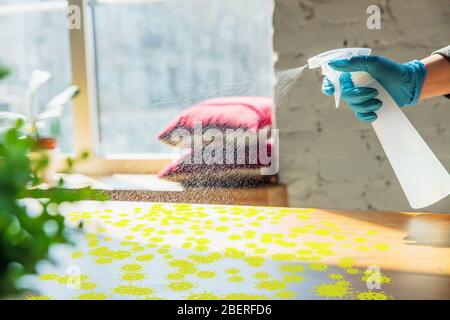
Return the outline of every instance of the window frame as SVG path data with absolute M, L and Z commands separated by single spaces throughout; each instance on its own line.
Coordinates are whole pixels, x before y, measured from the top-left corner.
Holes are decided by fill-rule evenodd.
M 77 172 L 93 175 L 107 175 L 117 173 L 132 173 L 153 174 L 158 172 L 171 161 L 170 155 L 152 154 L 137 155 L 131 154 L 103 155 L 100 151 L 98 108 L 96 67 L 95 36 L 93 10 L 89 7 L 96 4 L 88 0 L 67 0 L 67 5 L 79 7 L 81 28 L 68 28 L 70 45 L 72 80 L 72 84 L 80 87 L 80 94 L 73 100 L 74 138 L 74 144 L 75 156 L 87 152 L 91 157 L 76 167 Z

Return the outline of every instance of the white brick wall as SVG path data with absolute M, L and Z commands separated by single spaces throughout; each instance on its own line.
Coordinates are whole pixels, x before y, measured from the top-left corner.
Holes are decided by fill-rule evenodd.
M 369 125 L 356 120 L 349 108 L 343 106 L 336 111 L 333 98 L 328 98 L 321 94 L 321 76 L 318 71 L 306 70 L 288 96 L 279 103 L 276 112 L 276 123 L 280 131 L 280 178 L 288 187 L 291 206 L 369 210 L 381 210 L 412 211 L 408 204 L 376 137 Z M 365 45 L 374 49 L 374 54 L 383 55 L 399 61 L 405 61 L 424 58 L 433 51 L 450 43 L 450 0 L 399 0 L 383 1 L 351 0 L 275 0 L 274 23 L 274 50 L 279 55 L 275 70 L 282 70 L 305 64 L 307 58 L 324 51 L 345 46 L 356 47 Z M 450 170 L 450 100 L 440 97 L 421 103 L 417 106 L 403 109 L 409 118 L 447 169 Z M 371 4 L 379 4 L 383 10 L 381 30 L 369 30 L 366 26 L 366 9 Z M 450 197 L 440 203 L 421 211 L 450 212 Z

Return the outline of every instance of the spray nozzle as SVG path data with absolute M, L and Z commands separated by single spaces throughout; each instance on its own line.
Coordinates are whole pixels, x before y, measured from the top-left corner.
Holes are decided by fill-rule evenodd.
M 336 107 L 340 106 L 339 105 L 341 89 L 339 83 L 339 79 L 341 72 L 334 70 L 327 64 L 331 61 L 335 59 L 342 59 L 349 58 L 355 56 L 365 56 L 371 54 L 371 49 L 367 48 L 343 48 L 329 51 L 322 53 L 308 59 L 308 67 L 311 69 L 321 67 L 323 75 L 328 77 L 333 84 L 335 88 L 334 96 L 335 94 Z

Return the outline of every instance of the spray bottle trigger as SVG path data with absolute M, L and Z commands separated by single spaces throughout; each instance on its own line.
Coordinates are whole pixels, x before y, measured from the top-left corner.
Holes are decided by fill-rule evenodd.
M 336 108 L 339 108 L 340 98 L 341 94 L 341 90 L 339 82 L 339 80 L 338 79 L 337 83 L 334 83 L 335 89 L 334 95 L 335 99 L 335 104 Z
M 340 75 L 341 73 L 336 71 L 332 69 L 327 65 L 328 71 L 328 76 L 331 82 L 333 83 L 334 89 L 335 105 L 337 109 L 339 106 L 341 94 L 340 79 Z
M 339 106 L 341 91 L 339 78 L 341 73 L 331 68 L 328 64 L 328 62 L 326 62 L 321 64 L 322 74 L 327 77 L 334 87 L 334 93 L 336 108 L 340 107 Z

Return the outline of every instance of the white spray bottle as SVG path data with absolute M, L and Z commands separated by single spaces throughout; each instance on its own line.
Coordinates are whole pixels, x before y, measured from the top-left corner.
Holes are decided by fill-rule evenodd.
M 372 125 L 402 188 L 412 208 L 417 209 L 424 208 L 437 202 L 450 194 L 450 175 L 433 153 L 387 91 L 374 79 L 367 72 L 355 72 L 351 74 L 354 85 L 374 88 L 378 90 L 379 94 L 376 98 L 382 101 L 383 105 L 376 113 L 378 118 Z M 328 77 L 335 87 L 336 108 L 339 106 L 341 91 L 339 81 L 340 72 L 331 68 L 327 63 L 334 59 L 343 59 L 355 56 L 371 55 L 371 49 L 365 48 L 343 48 L 322 53 L 307 60 L 309 69 L 321 67 L 323 75 Z

